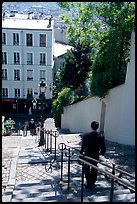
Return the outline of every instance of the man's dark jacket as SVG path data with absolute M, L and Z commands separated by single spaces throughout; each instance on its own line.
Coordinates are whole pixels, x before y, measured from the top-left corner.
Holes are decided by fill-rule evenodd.
M 99 154 L 104 155 L 106 150 L 105 142 L 104 140 L 104 136 L 102 136 L 96 132 L 94 132 L 94 131 L 84 135 L 82 140 L 82 144 L 80 152 L 81 155 L 84 152 L 86 156 L 88 156 L 98 160 L 99 158 Z

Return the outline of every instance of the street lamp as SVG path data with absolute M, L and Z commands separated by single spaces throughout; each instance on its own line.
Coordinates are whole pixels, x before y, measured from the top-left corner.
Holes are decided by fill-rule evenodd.
M 41 108 L 41 114 L 43 118 L 43 102 L 45 98 L 45 94 L 47 86 L 46 82 L 43 80 L 39 82 L 41 83 L 39 84 L 40 88 L 40 98 L 42 99 L 41 102 L 42 107 Z
M 43 110 L 43 105 L 45 97 L 45 94 L 47 86 L 46 82 L 43 80 L 39 82 L 41 83 L 39 85 L 40 89 L 40 94 L 39 98 L 43 99 L 41 101 L 41 119 L 40 117 L 41 123 L 40 133 L 40 137 L 39 146 L 45 145 L 44 144 L 44 129 L 43 124 L 44 126 Z
M 35 119 L 35 113 L 37 101 L 34 97 L 34 99 L 32 101 L 34 113 L 34 121 Z

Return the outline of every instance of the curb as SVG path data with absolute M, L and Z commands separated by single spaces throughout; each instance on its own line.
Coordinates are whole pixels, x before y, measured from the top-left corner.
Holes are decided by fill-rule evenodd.
M 11 202 L 12 197 L 14 188 L 15 187 L 16 177 L 16 167 L 18 158 L 19 150 L 20 152 L 20 147 L 21 147 L 19 143 L 17 147 L 18 148 L 16 148 L 12 158 L 11 163 L 10 171 L 9 180 L 7 185 L 6 190 L 3 195 L 2 198 L 2 202 Z

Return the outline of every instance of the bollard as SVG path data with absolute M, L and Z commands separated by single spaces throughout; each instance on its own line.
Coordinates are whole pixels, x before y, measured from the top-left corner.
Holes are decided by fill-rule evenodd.
M 65 143 L 60 143 L 58 146 L 58 147 L 61 151 L 61 179 L 60 180 L 62 181 L 63 167 L 63 150 L 67 149 L 66 148 L 66 147 Z M 61 149 L 60 147 L 61 144 Z M 64 144 L 64 148 L 63 146 Z
M 113 198 L 114 186 L 114 179 L 112 177 L 111 181 L 111 185 L 110 198 L 110 202 L 113 202 Z M 112 174 L 115 175 L 115 164 L 113 164 Z

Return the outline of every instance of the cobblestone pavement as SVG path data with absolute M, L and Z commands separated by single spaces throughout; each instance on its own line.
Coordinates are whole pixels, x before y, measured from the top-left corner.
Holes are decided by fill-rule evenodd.
M 119 169 L 120 167 L 124 170 L 134 175 L 135 175 L 135 146 L 121 144 L 114 142 L 113 142 L 106 140 L 106 146 L 107 152 L 106 150 L 105 158 L 109 159 L 116 164 Z
M 81 188 L 80 184 L 81 180 L 81 166 L 76 161 L 71 167 L 71 177 L 70 188 L 74 190 L 67 191 L 68 167 L 67 162 L 63 166 L 63 182 L 60 181 L 61 172 L 60 171 L 60 156 L 58 146 L 62 142 L 71 147 L 75 147 L 76 149 L 75 153 L 78 154 L 78 149 L 80 149 L 81 138 L 80 134 L 60 134 L 57 140 L 57 161 L 54 161 L 54 153 L 46 152 L 44 146 L 38 148 L 38 136 L 30 136 L 25 137 L 21 136 L 3 136 L 2 139 L 2 195 L 4 194 L 7 185 L 9 181 L 9 177 L 11 166 L 12 159 L 13 159 L 18 147 L 20 146 L 17 162 L 16 169 L 15 185 L 14 192 L 12 198 L 12 202 L 39 201 L 58 202 L 73 202 L 80 201 L 80 194 Z M 135 147 L 127 145 L 121 145 L 114 142 L 106 141 L 106 145 L 107 149 L 105 156 L 106 162 L 107 160 L 109 164 L 115 162 L 116 165 L 126 171 L 135 175 Z M 110 188 L 110 183 L 108 183 L 101 177 L 103 176 L 99 174 L 97 183 L 98 189 L 101 189 L 105 184 L 106 190 Z M 88 202 L 93 201 L 93 195 L 89 196 L 88 192 L 85 192 L 84 197 L 85 202 L 88 198 Z M 47 198 L 47 192 L 50 195 Z M 76 155 L 75 159 L 78 157 Z M 53 144 L 54 147 L 54 141 Z

